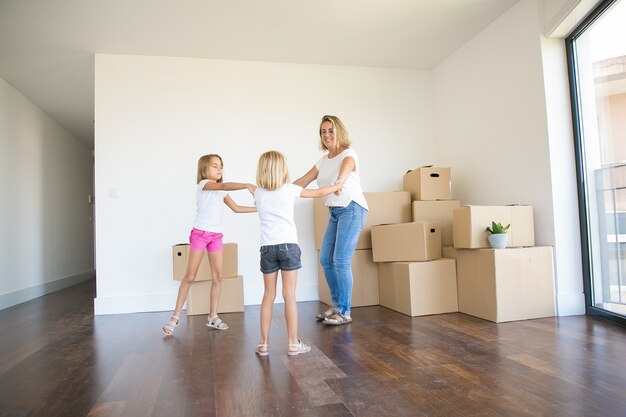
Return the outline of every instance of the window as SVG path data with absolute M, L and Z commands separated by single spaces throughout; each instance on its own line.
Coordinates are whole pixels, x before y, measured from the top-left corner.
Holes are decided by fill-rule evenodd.
M 626 0 L 602 1 L 598 7 L 574 32 L 567 40 L 568 59 L 570 74 L 574 128 L 577 151 L 579 197 L 583 251 L 585 287 L 588 314 L 626 326 L 626 24 Z

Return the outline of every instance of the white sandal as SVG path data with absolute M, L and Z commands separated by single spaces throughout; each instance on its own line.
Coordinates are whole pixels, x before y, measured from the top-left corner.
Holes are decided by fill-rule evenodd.
M 229 328 L 230 327 L 217 316 L 214 317 L 208 316 L 206 326 L 212 328 L 220 330 L 225 330 Z
M 306 353 L 311 351 L 311 347 L 300 340 L 297 341 L 299 342 L 292 344 L 288 344 L 288 349 L 287 354 L 290 356 L 294 356 Z
M 265 357 L 269 355 L 269 345 L 267 344 L 259 343 L 255 351 L 255 353 L 261 357 Z
M 177 327 L 179 323 L 181 311 L 175 311 L 170 320 L 162 327 L 162 331 L 164 335 L 169 336 L 173 335 L 175 327 Z

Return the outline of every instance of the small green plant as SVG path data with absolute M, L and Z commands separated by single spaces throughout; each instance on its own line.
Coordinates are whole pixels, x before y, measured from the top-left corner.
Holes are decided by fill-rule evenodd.
M 493 234 L 501 234 L 506 233 L 510 226 L 510 224 L 506 225 L 508 226 L 503 226 L 502 224 L 498 222 L 498 223 L 492 221 L 492 226 L 486 228 L 487 231 Z

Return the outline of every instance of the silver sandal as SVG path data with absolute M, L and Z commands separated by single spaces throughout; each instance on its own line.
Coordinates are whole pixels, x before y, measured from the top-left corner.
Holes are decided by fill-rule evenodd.
M 212 328 L 219 330 L 225 330 L 229 328 L 230 327 L 217 316 L 213 317 L 208 316 L 206 326 Z
M 316 320 L 318 321 L 322 321 L 333 316 L 334 315 L 338 313 L 337 309 L 335 307 L 331 307 L 325 311 L 321 313 L 320 313 L 316 316 Z

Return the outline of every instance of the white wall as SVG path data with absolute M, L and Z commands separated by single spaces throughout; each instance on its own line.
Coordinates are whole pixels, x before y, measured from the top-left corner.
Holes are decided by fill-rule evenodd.
M 92 205 L 88 203 L 88 195 L 92 194 L 93 184 L 93 169 L 91 152 L 87 145 L 75 139 L 39 108 L 0 77 L 0 196 L 0 309 L 11 306 L 92 277 L 94 273 Z
M 226 180 L 253 182 L 259 154 L 274 148 L 287 154 L 292 180 L 305 173 L 321 155 L 317 131 L 322 114 L 337 114 L 346 123 L 362 163 L 362 180 L 365 191 L 401 190 L 401 176 L 407 169 L 434 162 L 431 72 L 406 70 L 228 61 L 206 59 L 96 55 L 96 119 L 95 142 L 96 166 L 96 236 L 98 272 L 96 314 L 165 310 L 173 308 L 178 282 L 172 281 L 171 244 L 187 241 L 195 209 L 195 173 L 198 156 L 209 153 L 220 153 L 224 160 Z M 244 279 L 245 304 L 260 304 L 263 284 L 258 265 L 259 228 L 257 214 L 235 214 L 226 212 L 224 242 L 239 242 L 239 270 Z M 300 271 L 297 295 L 299 301 L 318 299 L 311 201 L 298 202 L 296 219 L 303 253 L 303 267 Z M 246 190 L 231 193 L 238 203 L 251 204 L 252 200 Z
M 550 152 L 567 151 L 566 156 L 573 156 L 573 142 L 569 120 L 563 113 L 563 101 L 555 102 L 553 93 L 565 94 L 568 90 L 560 88 L 567 74 L 562 61 L 552 64 L 551 80 L 561 79 L 553 91 L 547 92 L 544 83 L 540 15 L 535 0 L 522 0 L 433 70 L 435 106 L 435 127 L 440 163 L 452 166 L 453 195 L 466 204 L 496 205 L 516 203 L 534 205 L 536 244 L 555 246 L 556 278 L 557 302 L 560 314 L 584 314 L 584 300 L 582 296 L 582 278 L 580 270 L 580 247 L 575 240 L 566 243 L 561 232 L 576 239 L 578 227 L 577 206 L 571 198 L 575 193 L 575 179 L 561 183 L 558 175 L 572 175 L 573 161 L 564 162 L 562 156 Z M 549 95 L 552 115 L 561 111 L 560 119 L 548 125 L 546 100 Z M 566 291 L 567 307 L 560 299 L 560 290 Z M 567 268 L 562 267 L 567 261 L 572 265 Z M 559 166 L 568 168 L 563 171 L 558 171 Z M 556 189 L 560 184 L 567 189 Z M 566 226 L 573 230 L 562 230 Z

